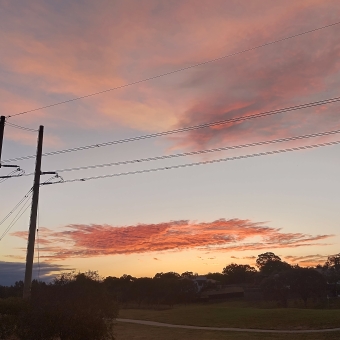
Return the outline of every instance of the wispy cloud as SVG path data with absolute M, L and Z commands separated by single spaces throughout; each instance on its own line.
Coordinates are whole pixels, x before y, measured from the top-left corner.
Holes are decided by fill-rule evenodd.
M 333 34 L 316 33 L 303 38 L 303 45 L 299 39 L 289 41 L 289 45 L 284 43 L 261 50 L 257 50 L 250 53 L 245 57 L 236 58 L 214 64 L 197 71 L 192 77 L 191 81 L 186 83 L 186 87 L 204 90 L 204 95 L 192 103 L 183 114 L 180 119 L 179 127 L 194 125 L 214 121 L 218 121 L 304 103 L 330 97 L 335 92 L 330 89 L 325 92 L 329 85 L 338 81 L 340 70 L 340 62 L 338 57 L 340 52 L 340 44 L 336 37 L 335 28 Z M 279 138 L 284 136 L 316 131 L 340 126 L 338 122 L 338 103 L 321 107 L 302 110 L 291 113 L 284 113 L 263 119 L 257 119 L 229 124 L 192 131 L 183 136 L 176 136 L 177 146 L 193 149 L 201 148 L 210 145 L 221 145 L 221 143 L 236 143 L 254 140 Z M 272 30 L 274 36 L 279 36 L 287 17 L 283 16 Z M 257 30 L 251 40 L 263 43 L 262 36 Z M 291 13 L 290 21 L 298 20 L 299 13 Z
M 69 225 L 56 232 L 45 228 L 40 228 L 40 237 L 42 245 L 40 249 L 41 257 L 47 260 L 60 260 L 71 258 L 123 254 L 144 253 L 166 251 L 180 251 L 190 249 L 198 249 L 203 251 L 226 252 L 245 250 L 259 250 L 279 248 L 291 248 L 320 245 L 325 245 L 318 242 L 329 238 L 333 235 L 311 235 L 300 233 L 285 233 L 278 229 L 267 226 L 263 223 L 258 223 L 248 220 L 234 219 L 228 220 L 220 219 L 215 221 L 203 223 L 192 222 L 184 220 L 155 224 L 142 224 L 121 227 L 106 225 Z M 23 238 L 27 237 L 27 232 L 16 232 L 11 235 Z
M 320 264 L 321 265 L 325 263 L 328 257 L 328 255 L 324 255 L 316 254 L 315 255 L 311 255 L 295 256 L 291 255 L 287 256 L 285 256 L 285 259 L 289 262 L 293 264 L 298 264 L 302 266 L 315 266 Z

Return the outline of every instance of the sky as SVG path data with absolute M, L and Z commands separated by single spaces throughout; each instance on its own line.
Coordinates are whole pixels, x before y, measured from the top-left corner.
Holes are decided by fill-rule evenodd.
M 0 114 L 8 117 L 7 122 L 36 130 L 44 125 L 44 152 L 48 152 L 101 143 L 244 116 L 337 97 L 340 83 L 340 24 L 240 53 L 251 48 L 338 22 L 340 3 L 335 0 L 276 0 L 233 1 L 215 0 L 73 1 L 32 0 L 28 3 L 17 0 L 0 0 Z M 67 270 L 97 270 L 101 276 L 153 276 L 158 272 L 219 272 L 230 263 L 254 265 L 258 254 L 271 251 L 289 263 L 310 266 L 324 263 L 329 255 L 339 253 L 339 144 L 298 151 L 236 159 L 240 156 L 340 140 L 339 134 L 159 160 L 84 170 L 61 171 L 70 168 L 140 159 L 272 140 L 340 129 L 339 103 L 335 102 L 259 118 L 234 122 L 165 136 L 43 157 L 42 171 L 57 171 L 66 183 L 42 186 L 40 190 L 38 229 L 33 278 L 47 279 Z M 10 284 L 23 278 L 30 210 L 28 197 L 27 209 L 0 242 L 0 284 Z M 1 162 L 36 153 L 37 133 L 6 125 Z M 0 182 L 0 220 L 7 215 L 32 187 L 33 176 L 23 176 Z M 230 157 L 236 160 L 84 181 L 66 182 L 70 180 L 216 160 Z M 28 174 L 34 171 L 35 159 L 6 163 L 18 165 Z M 1 235 L 16 215 L 17 210 L 0 227 Z M 73 101 L 69 100 L 103 91 L 104 93 Z M 1 176 L 11 171 L 1 167 Z M 51 177 L 43 175 L 42 182 Z

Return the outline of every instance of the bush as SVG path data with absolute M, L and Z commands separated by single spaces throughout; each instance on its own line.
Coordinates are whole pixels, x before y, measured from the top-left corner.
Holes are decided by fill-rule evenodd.
M 112 297 L 107 292 L 104 285 L 95 274 L 95 272 L 90 272 L 86 273 L 72 274 L 63 275 L 59 278 L 55 280 L 53 284 L 47 285 L 36 285 L 32 287 L 32 295 L 30 300 L 16 299 L 9 299 L 1 300 L 0 307 L 0 334 L 3 339 L 14 334 L 24 340 L 51 340 L 57 338 L 61 340 L 96 340 L 113 339 L 112 332 L 113 320 L 118 314 L 118 308 Z
M 0 299 L 0 338 L 5 339 L 15 334 L 17 327 L 18 319 L 20 314 L 25 306 L 25 301 L 20 298 L 8 298 L 6 299 Z

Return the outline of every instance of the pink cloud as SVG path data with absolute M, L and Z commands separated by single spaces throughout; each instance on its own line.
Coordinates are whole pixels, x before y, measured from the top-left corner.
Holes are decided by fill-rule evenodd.
M 279 248 L 293 248 L 297 247 L 323 245 L 318 242 L 329 238 L 333 235 L 319 235 L 313 236 L 301 233 L 284 233 L 280 229 L 268 227 L 262 223 L 258 223 L 247 220 L 234 219 L 230 220 L 221 219 L 212 222 L 204 223 L 191 222 L 184 220 L 155 224 L 143 224 L 121 227 L 106 225 L 69 225 L 58 231 L 53 231 L 46 228 L 40 230 L 40 243 L 44 246 L 40 247 L 41 257 L 48 259 L 63 259 L 75 257 L 87 257 L 108 255 L 145 253 L 165 251 L 180 251 L 190 249 L 196 249 L 204 251 L 227 252 L 245 250 L 257 250 Z M 12 235 L 26 239 L 28 233 L 23 231 L 12 233 Z M 260 239 L 255 242 L 250 242 L 253 237 Z
M 236 58 L 223 63 L 207 66 L 205 70 L 198 70 L 197 74 L 187 86 L 195 88 L 204 88 L 205 92 L 202 98 L 192 103 L 191 107 L 182 115 L 179 127 L 187 126 L 239 117 L 298 104 L 311 102 L 319 99 L 332 97 L 332 93 L 337 94 L 330 87 L 327 91 L 329 85 L 338 81 L 340 68 L 339 56 L 340 52 L 340 45 L 336 38 L 336 34 L 331 34 L 322 39 L 321 33 L 305 37 L 302 49 L 300 40 L 289 41 L 289 49 L 286 44 L 269 48 L 269 51 L 257 51 L 250 54 L 251 62 L 242 63 Z M 332 104 L 326 106 L 306 109 L 263 118 L 234 123 L 192 131 L 174 138 L 179 147 L 194 149 L 200 148 L 210 145 L 221 145 L 221 143 L 238 143 L 248 141 L 264 139 L 271 139 L 280 137 L 330 129 L 339 128 L 338 117 L 339 104 Z M 274 56 L 276 62 L 271 62 Z
M 330 23 L 340 8 L 338 1 L 293 1 L 275 2 L 264 0 L 243 4 L 238 1 L 215 0 L 212 7 L 210 1 L 172 1 L 146 0 L 141 4 L 134 1 L 90 3 L 80 4 L 35 2 L 23 7 L 12 1 L 5 1 L 1 3 L 3 37 L 1 59 L 1 66 L 7 76 L 5 87 L 15 94 L 16 100 L 7 105 L 0 103 L 0 108 L 6 115 L 103 90 L 183 67 Z M 36 123 L 42 120 L 50 125 L 59 126 L 64 123 L 89 129 L 106 129 L 118 124 L 143 131 L 166 129 L 172 126 L 181 126 L 252 113 L 269 108 L 275 108 L 309 100 L 323 94 L 331 94 L 336 84 L 339 71 L 339 44 L 335 27 L 208 65 L 128 88 L 52 109 L 31 113 L 21 119 Z M 325 126 L 332 124 L 338 116 L 314 110 L 305 115 L 299 115 L 299 122 L 289 123 L 293 115 L 254 123 L 236 124 L 220 129 L 209 129 L 191 133 L 174 141 L 177 147 L 190 148 L 224 142 L 235 142 L 250 137 L 277 136 L 296 131 L 306 124 L 306 129 L 318 127 L 327 115 Z

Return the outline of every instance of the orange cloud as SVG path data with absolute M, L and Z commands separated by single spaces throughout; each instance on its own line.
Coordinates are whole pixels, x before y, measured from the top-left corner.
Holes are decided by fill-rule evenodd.
M 254 250 L 278 248 L 293 248 L 297 247 L 323 245 L 317 242 L 331 237 L 333 235 L 319 235 L 313 236 L 300 233 L 284 233 L 279 229 L 266 226 L 262 223 L 258 223 L 247 220 L 234 219 L 228 220 L 221 219 L 211 222 L 203 223 L 191 222 L 184 220 L 155 224 L 143 224 L 121 227 L 106 225 L 69 225 L 58 231 L 54 231 L 41 227 L 39 233 L 41 241 L 40 256 L 48 260 L 64 259 L 76 257 L 87 257 L 107 255 L 143 253 L 166 251 L 180 251 L 188 249 L 196 249 L 205 251 L 226 252 L 245 250 Z M 12 235 L 26 239 L 28 233 L 23 231 L 12 233 Z M 254 237 L 258 240 L 253 241 Z
M 256 256 L 245 256 L 247 257 L 242 257 L 242 259 L 252 260 L 256 259 Z
M 328 256 L 326 255 L 315 254 L 315 255 L 294 256 L 293 255 L 287 256 L 284 258 L 289 262 L 293 264 L 298 264 L 301 266 L 312 266 L 323 265 L 327 260 Z

